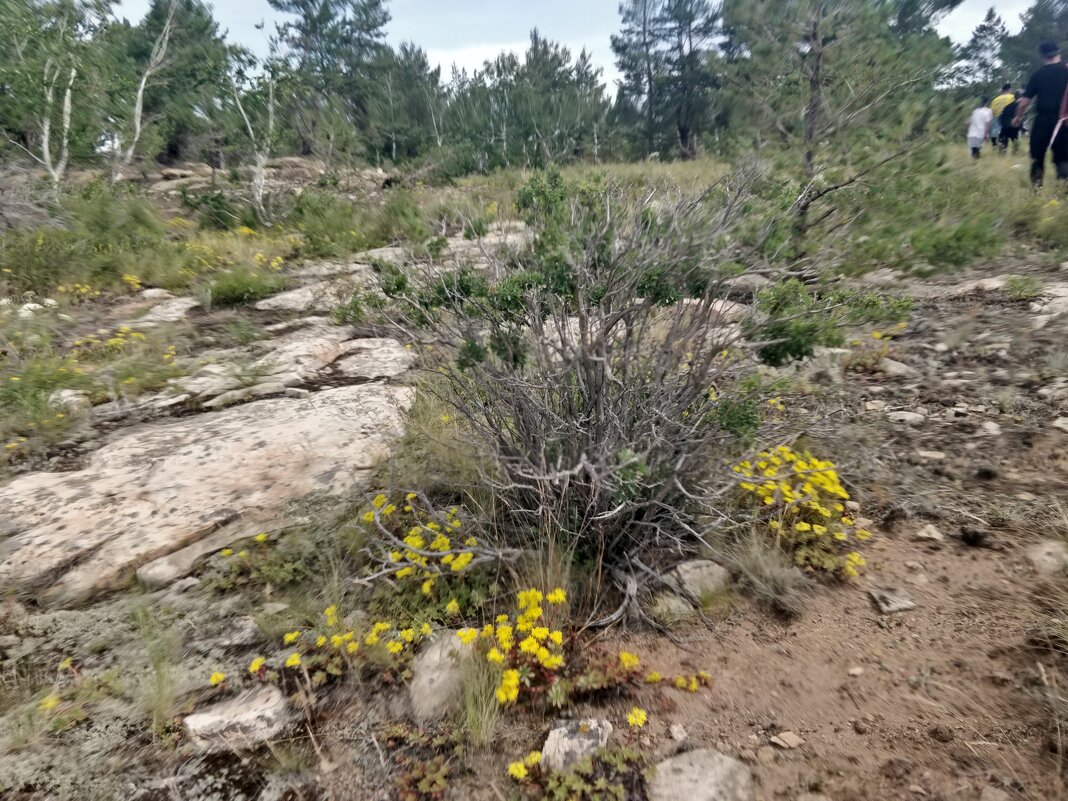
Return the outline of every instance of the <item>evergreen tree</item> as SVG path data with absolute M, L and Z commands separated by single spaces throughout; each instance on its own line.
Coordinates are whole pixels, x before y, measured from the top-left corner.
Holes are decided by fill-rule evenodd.
M 956 69 L 958 80 L 961 84 L 982 86 L 987 91 L 994 89 L 996 83 L 999 87 L 1005 80 L 1002 67 L 1001 52 L 1008 37 L 1008 31 L 1003 21 L 992 6 L 987 12 L 983 21 L 974 30 L 969 41 L 961 51 L 961 62 Z
M 677 131 L 679 148 L 683 157 L 690 158 L 696 154 L 697 135 L 702 124 L 707 121 L 713 90 L 718 84 L 712 71 L 709 50 L 714 40 L 720 33 L 718 12 L 708 0 L 668 0 L 661 12 L 659 26 L 665 43 L 663 60 L 664 70 L 665 103 L 670 111 Z
M 658 89 L 663 59 L 661 51 L 663 32 L 661 28 L 663 16 L 663 0 L 624 0 L 618 9 L 622 20 L 621 32 L 611 38 L 612 47 L 622 79 L 619 100 L 642 110 L 644 121 L 644 155 L 649 156 L 657 150 L 658 112 Z
M 1006 38 L 1001 53 L 1001 57 L 1008 79 L 1021 84 L 1025 82 L 1030 74 L 1043 64 L 1038 49 L 1041 42 L 1052 39 L 1068 47 L 1068 0 L 1037 0 L 1022 16 L 1023 24 L 1020 33 Z

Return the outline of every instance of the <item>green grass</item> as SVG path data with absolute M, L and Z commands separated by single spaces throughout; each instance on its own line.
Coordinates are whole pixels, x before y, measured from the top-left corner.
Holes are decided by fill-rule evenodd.
M 286 282 L 280 275 L 272 274 L 251 267 L 237 267 L 218 274 L 202 288 L 201 293 L 206 307 L 223 307 L 245 304 L 259 300 L 282 291 Z

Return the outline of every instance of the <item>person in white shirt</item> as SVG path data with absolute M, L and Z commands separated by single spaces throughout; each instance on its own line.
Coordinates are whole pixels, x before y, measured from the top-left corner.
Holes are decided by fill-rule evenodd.
M 980 159 L 982 146 L 990 134 L 994 118 L 993 112 L 989 105 L 988 98 L 983 97 L 979 106 L 973 110 L 970 117 L 967 134 L 968 143 L 973 159 Z

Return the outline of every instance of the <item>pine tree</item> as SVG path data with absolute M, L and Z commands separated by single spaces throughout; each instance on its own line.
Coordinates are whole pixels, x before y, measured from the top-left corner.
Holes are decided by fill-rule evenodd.
M 668 0 L 659 17 L 659 27 L 665 44 L 663 61 L 666 101 L 674 119 L 681 154 L 687 159 L 696 155 L 697 135 L 701 124 L 707 118 L 712 90 L 717 84 L 711 68 L 709 49 L 720 32 L 718 10 L 707 0 Z
M 663 0 L 625 0 L 618 9 L 623 22 L 620 34 L 611 36 L 612 49 L 616 56 L 617 66 L 623 77 L 621 95 L 625 102 L 630 102 L 644 111 L 645 156 L 649 156 L 656 151 L 658 100 L 658 80 L 661 73 L 663 59 L 661 49 L 663 34 L 661 27 L 663 15 Z
M 978 85 L 989 91 L 1004 82 L 1001 54 L 1002 49 L 1008 36 L 1008 28 L 992 6 L 987 12 L 985 18 L 974 30 L 969 41 L 961 51 L 962 63 L 958 68 L 959 81 L 966 85 Z

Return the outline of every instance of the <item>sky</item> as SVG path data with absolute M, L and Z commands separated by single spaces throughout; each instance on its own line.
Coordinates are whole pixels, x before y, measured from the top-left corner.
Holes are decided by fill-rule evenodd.
M 538 27 L 542 34 L 567 46 L 576 54 L 585 46 L 610 83 L 617 77 L 610 46 L 610 37 L 618 28 L 618 0 L 390 0 L 389 7 L 393 18 L 388 28 L 388 37 L 391 42 L 413 41 L 425 49 L 432 63 L 440 65 L 447 77 L 453 64 L 471 71 L 504 50 L 524 51 L 531 28 Z M 231 39 L 261 53 L 265 53 L 267 35 L 282 17 L 273 11 L 266 0 L 214 0 L 215 17 Z M 993 6 L 1013 33 L 1020 28 L 1019 17 L 1031 4 L 1031 0 L 965 0 L 959 8 L 941 23 L 940 31 L 958 42 L 966 41 L 989 7 Z M 140 19 L 148 8 L 149 0 L 121 0 L 118 13 L 133 21 Z M 254 27 L 264 20 L 267 24 L 263 31 Z

